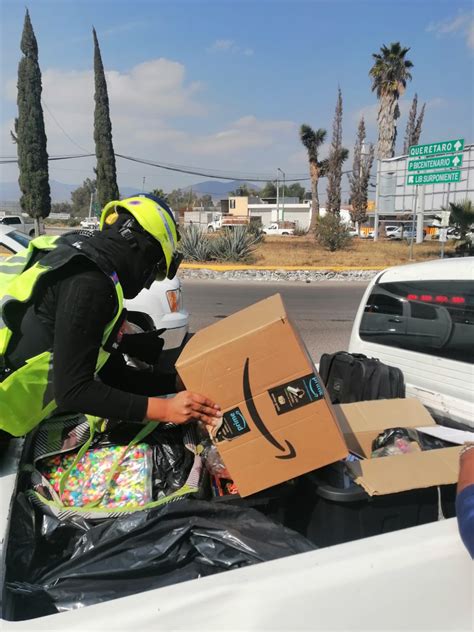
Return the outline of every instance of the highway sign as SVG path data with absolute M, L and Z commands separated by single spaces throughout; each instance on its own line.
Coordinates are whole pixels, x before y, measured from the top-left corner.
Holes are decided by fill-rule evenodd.
M 464 147 L 464 139 L 453 139 L 455 140 L 441 141 L 427 144 L 411 146 L 409 148 L 409 157 L 422 157 L 454 153 L 462 151 Z
M 442 183 L 459 182 L 461 179 L 461 170 L 446 171 L 417 174 L 411 174 L 407 176 L 406 185 L 425 185 Z
M 408 164 L 408 171 L 423 171 L 435 169 L 445 169 L 454 167 L 457 168 L 461 166 L 463 161 L 463 154 L 458 155 L 452 155 L 429 158 L 422 158 L 411 160 Z

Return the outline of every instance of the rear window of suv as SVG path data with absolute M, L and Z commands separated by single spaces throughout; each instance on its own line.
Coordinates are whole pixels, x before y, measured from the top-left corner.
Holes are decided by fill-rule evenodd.
M 408 282 L 384 283 L 375 285 L 366 305 L 359 332 L 361 339 L 370 342 L 400 348 L 473 364 L 474 360 L 474 281 L 406 281 Z

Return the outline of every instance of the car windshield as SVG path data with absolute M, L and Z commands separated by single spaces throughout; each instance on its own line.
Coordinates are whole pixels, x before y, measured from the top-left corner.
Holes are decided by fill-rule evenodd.
M 24 247 L 28 247 L 29 243 L 31 240 L 31 238 L 24 234 L 18 231 L 14 230 L 11 231 L 7 233 L 8 238 L 9 237 Z

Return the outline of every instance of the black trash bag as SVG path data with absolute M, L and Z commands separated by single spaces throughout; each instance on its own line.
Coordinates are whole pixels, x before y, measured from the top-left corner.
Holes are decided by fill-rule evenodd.
M 138 512 L 129 516 L 95 525 L 64 523 L 38 515 L 37 510 L 27 506 L 19 493 L 12 518 L 6 561 L 6 597 L 10 604 L 6 618 L 18 620 L 81 607 L 257 563 L 311 550 L 316 547 L 302 536 L 272 521 L 257 511 L 229 505 L 196 500 L 181 500 L 148 512 Z
M 402 439 L 408 443 L 412 442 L 417 444 L 422 451 L 445 448 L 455 445 L 440 438 L 433 437 L 414 428 L 395 427 L 386 429 L 373 440 L 372 447 L 372 452 L 394 446 L 397 440 Z

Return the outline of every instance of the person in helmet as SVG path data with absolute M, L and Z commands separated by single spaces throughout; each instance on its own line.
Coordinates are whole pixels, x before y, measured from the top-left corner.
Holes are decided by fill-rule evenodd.
M 164 373 L 156 368 L 139 372 L 125 364 L 122 353 L 137 345 L 140 335 L 123 335 L 126 316 L 122 298 L 132 298 L 156 279 L 174 278 L 182 258 L 178 250 L 179 233 L 171 210 L 164 202 L 152 196 L 139 194 L 129 198 L 108 203 L 103 210 L 99 230 L 90 235 L 71 233 L 58 237 L 42 236 L 32 241 L 26 250 L 0 264 L 0 429 L 20 437 L 56 411 L 70 411 L 127 421 L 148 420 L 181 423 L 196 419 L 212 426 L 221 422 L 220 407 L 203 395 L 182 390 L 172 397 L 163 398 L 158 396 L 173 393 L 183 388 L 175 373 Z M 146 348 L 160 347 L 156 332 L 147 335 Z

